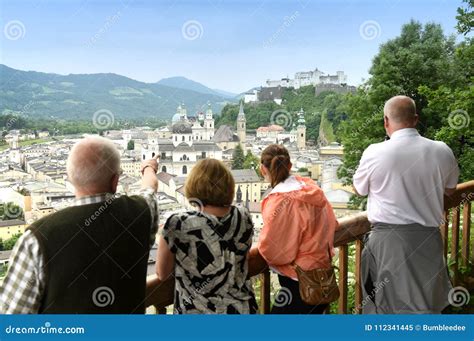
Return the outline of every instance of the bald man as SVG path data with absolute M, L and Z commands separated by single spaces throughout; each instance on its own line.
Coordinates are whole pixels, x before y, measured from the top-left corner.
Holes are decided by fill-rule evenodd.
M 353 178 L 353 185 L 359 195 L 368 195 L 367 213 L 372 229 L 366 241 L 362 257 L 362 269 L 364 300 L 363 313 L 389 314 L 440 313 L 448 304 L 448 294 L 451 287 L 443 254 L 443 246 L 439 228 L 443 218 L 443 194 L 450 194 L 456 188 L 459 172 L 457 163 L 452 151 L 445 143 L 430 140 L 419 135 L 415 128 L 418 121 L 415 103 L 411 98 L 404 96 L 395 96 L 386 102 L 384 109 L 384 127 L 390 139 L 384 142 L 370 145 L 364 152 Z
M 115 194 L 121 173 L 119 152 L 111 141 L 100 137 L 87 137 L 72 147 L 67 163 L 68 180 L 74 185 L 76 198 L 73 207 L 69 207 L 49 215 L 31 224 L 14 247 L 7 275 L 0 289 L 0 313 L 12 314 L 45 313 L 51 314 L 58 313 L 70 314 L 83 313 L 144 313 L 144 306 L 147 264 L 150 247 L 154 242 L 158 224 L 156 196 L 157 186 L 156 172 L 158 168 L 157 159 L 145 161 L 142 165 L 142 190 L 138 196 L 119 196 Z

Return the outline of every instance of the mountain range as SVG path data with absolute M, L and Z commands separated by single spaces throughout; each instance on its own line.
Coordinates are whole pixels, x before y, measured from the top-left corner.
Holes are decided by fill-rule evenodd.
M 164 78 L 156 83 L 159 84 L 171 87 L 190 90 L 206 94 L 210 94 L 227 98 L 234 98 L 240 95 L 233 93 L 222 90 L 216 89 L 212 89 L 200 83 L 181 76 L 176 77 Z
M 215 112 L 219 112 L 226 103 L 237 103 L 239 96 L 226 91 L 210 88 L 202 84 L 183 77 L 173 77 L 163 79 L 156 83 L 148 83 L 137 81 L 127 77 L 112 73 L 59 75 L 59 74 L 17 70 L 4 65 L 0 64 L 0 114 L 14 112 L 33 117 L 50 117 L 64 119 L 90 119 L 97 110 L 110 110 L 116 118 L 126 118 L 131 119 L 147 117 L 154 117 L 160 119 L 169 119 L 176 111 L 177 106 L 183 102 L 186 106 L 190 116 L 206 109 L 209 102 Z

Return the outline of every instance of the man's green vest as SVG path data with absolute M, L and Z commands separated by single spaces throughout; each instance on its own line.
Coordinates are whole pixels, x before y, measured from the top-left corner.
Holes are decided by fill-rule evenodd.
M 143 198 L 136 196 L 122 196 L 105 202 L 67 208 L 45 217 L 32 224 L 29 228 L 39 241 L 41 252 L 44 256 L 45 287 L 40 312 L 45 314 L 58 313 L 68 314 L 83 313 L 144 313 L 144 305 L 151 222 L 151 215 L 149 207 Z

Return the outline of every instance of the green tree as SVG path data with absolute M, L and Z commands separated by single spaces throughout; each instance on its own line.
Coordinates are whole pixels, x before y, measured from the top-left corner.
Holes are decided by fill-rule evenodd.
M 244 154 L 244 152 L 240 144 L 238 144 L 234 150 L 233 154 L 232 169 L 243 169 L 245 157 Z
M 129 142 L 128 140 L 127 146 L 127 150 L 134 150 L 135 147 L 134 140 L 130 140 Z
M 18 240 L 21 236 L 21 233 L 16 233 L 18 234 L 15 234 L 10 238 L 4 241 L 3 244 L 3 249 L 6 250 L 12 250 Z
M 254 155 L 251 151 L 248 151 L 246 156 L 245 154 L 245 156 L 243 164 L 243 169 L 254 169 L 260 177 L 260 168 L 259 170 L 260 161 L 258 157 Z
M 419 131 L 426 137 L 435 138 L 436 132 L 443 126 L 443 121 L 438 114 L 426 109 L 428 104 L 428 99 L 421 87 L 425 86 L 431 89 L 452 83 L 453 59 L 455 44 L 453 37 L 446 37 L 439 24 L 429 23 L 424 26 L 414 20 L 403 26 L 399 36 L 381 45 L 379 52 L 375 57 L 369 72 L 371 76 L 367 82 L 359 88 L 355 94 L 347 95 L 339 110 L 347 115 L 346 120 L 342 122 L 338 128 L 338 133 L 345 148 L 344 162 L 339 171 L 339 176 L 345 179 L 346 184 L 350 184 L 354 173 L 363 151 L 370 144 L 383 141 L 385 134 L 383 127 L 383 106 L 386 100 L 395 95 L 402 94 L 409 96 L 415 100 L 420 118 Z M 359 204 L 360 199 L 355 199 L 353 204 Z
M 457 46 L 454 56 L 453 63 L 452 81 L 446 85 L 442 85 L 435 89 L 424 86 L 420 87 L 420 91 L 428 100 L 427 112 L 428 110 L 431 116 L 439 117 L 442 125 L 435 133 L 435 138 L 448 144 L 453 151 L 458 161 L 461 172 L 460 177 L 461 182 L 468 181 L 474 179 L 474 132 L 472 128 L 471 116 L 474 111 L 474 89 L 472 85 L 474 80 L 474 46 L 472 37 L 465 40 Z M 474 16 L 473 11 L 474 5 L 474 1 L 465 1 L 469 7 L 458 9 L 458 23 L 457 27 L 459 32 L 465 34 L 471 32 L 474 24 Z
M 0 264 L 0 279 L 4 277 L 5 277 L 6 274 L 8 269 L 7 265 L 2 264 L 1 266 Z
M 474 25 L 474 10 L 473 12 L 474 4 L 474 0 L 464 0 L 463 2 L 467 4 L 467 7 L 459 7 L 457 10 L 458 16 L 457 14 L 456 18 L 458 22 L 456 27 L 459 33 L 466 35 L 471 32 Z

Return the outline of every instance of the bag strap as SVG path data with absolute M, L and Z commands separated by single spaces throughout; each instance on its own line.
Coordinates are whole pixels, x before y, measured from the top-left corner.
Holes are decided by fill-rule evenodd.
M 331 249 L 329 243 L 328 244 L 328 253 L 330 262 L 332 265 L 332 258 Z
M 328 248 L 328 252 L 330 264 L 332 265 L 332 257 L 330 245 L 329 243 L 327 244 Z M 300 267 L 294 262 L 296 261 L 292 261 L 290 265 L 296 270 L 296 267 Z

